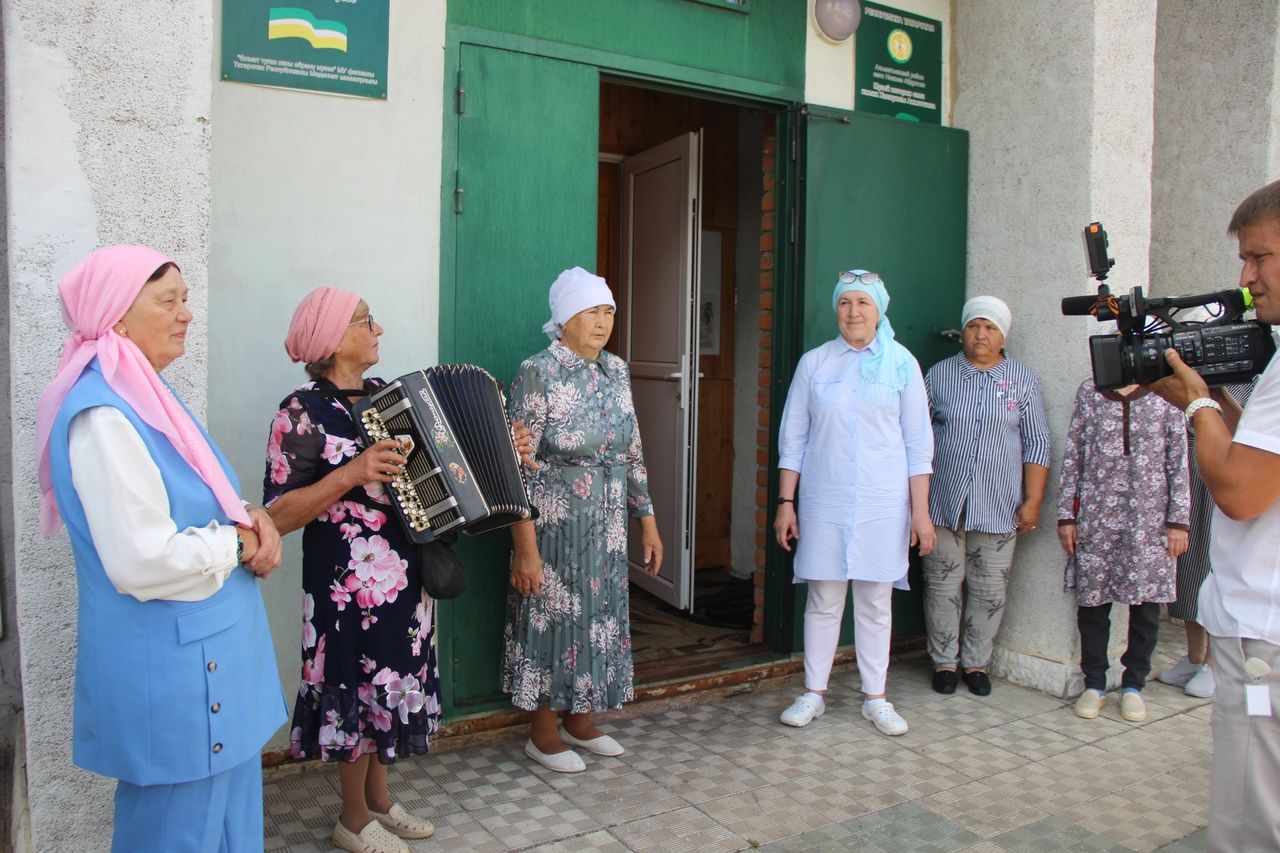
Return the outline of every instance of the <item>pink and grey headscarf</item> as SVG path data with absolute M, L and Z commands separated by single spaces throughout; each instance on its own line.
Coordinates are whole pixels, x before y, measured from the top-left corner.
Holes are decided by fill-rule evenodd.
M 150 277 L 170 259 L 154 249 L 141 246 L 116 245 L 99 249 L 78 262 L 59 283 L 64 321 L 71 333 L 65 340 L 55 376 L 41 395 L 36 416 L 36 448 L 41 491 L 40 528 L 46 538 L 55 534 L 62 522 L 52 490 L 49 445 L 53 424 L 64 399 L 88 365 L 96 356 L 107 384 L 129 404 L 145 423 L 162 433 L 213 492 L 221 508 L 233 522 L 248 523 L 248 514 L 204 435 L 135 343 L 115 332 L 113 327 L 123 318 Z
M 285 349 L 293 362 L 313 363 L 334 355 L 360 301 L 360 297 L 354 293 L 328 286 L 319 286 L 311 291 L 298 306 L 294 313 L 285 341 Z

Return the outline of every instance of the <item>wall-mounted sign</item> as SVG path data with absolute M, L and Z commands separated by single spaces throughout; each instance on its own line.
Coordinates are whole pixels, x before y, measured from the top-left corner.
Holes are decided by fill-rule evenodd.
M 381 99 L 386 99 L 389 27 L 389 0 L 226 0 L 222 3 L 221 76 L 224 80 Z
M 856 38 L 856 92 L 855 106 L 857 110 L 928 123 L 941 124 L 942 22 L 865 1 L 861 21 Z

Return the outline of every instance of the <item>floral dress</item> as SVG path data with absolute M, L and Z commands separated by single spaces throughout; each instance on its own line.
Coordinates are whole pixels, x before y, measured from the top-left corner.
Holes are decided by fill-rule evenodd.
M 1169 556 L 1164 539 L 1167 527 L 1187 529 L 1190 521 L 1190 498 L 1185 419 L 1182 413 L 1142 387 L 1125 397 L 1113 391 L 1099 392 L 1088 379 L 1078 389 L 1066 443 L 1058 502 L 1058 524 L 1077 524 L 1076 554 L 1067 561 L 1065 587 L 1076 590 L 1078 606 L 1091 607 L 1111 602 L 1132 605 L 1153 602 L 1172 602 L 1175 598 L 1176 559 Z
M 508 593 L 502 684 L 515 706 L 531 711 L 541 705 L 578 714 L 616 708 L 633 698 L 633 669 L 629 623 L 627 515 L 644 516 L 652 514 L 627 364 L 606 351 L 593 361 L 585 360 L 557 341 L 525 362 L 511 389 L 509 405 L 512 420 L 523 418 L 533 435 L 539 471 L 527 475 L 531 501 L 537 512 L 537 540 L 542 562 L 541 592 L 528 598 L 512 589 Z
M 382 483 L 372 483 L 349 491 L 306 525 L 303 535 L 303 610 L 301 678 L 291 731 L 291 756 L 351 761 L 374 751 L 383 763 L 428 751 L 428 737 L 439 729 L 440 689 L 432 599 L 422 590 L 416 551 L 392 513 Z M 268 506 L 287 491 L 312 485 L 354 458 L 363 449 L 344 397 L 324 394 L 335 387 L 324 379 L 303 385 L 283 401 L 271 425 L 263 499 Z M 384 381 L 367 380 L 366 390 L 383 386 Z

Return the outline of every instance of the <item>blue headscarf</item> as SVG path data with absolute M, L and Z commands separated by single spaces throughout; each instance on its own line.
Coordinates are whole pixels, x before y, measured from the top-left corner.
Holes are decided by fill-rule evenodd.
M 893 391 L 902 391 L 910 381 L 910 366 L 914 358 L 904 346 L 897 342 L 887 314 L 890 297 L 881 278 L 877 274 L 859 269 L 842 272 L 838 277 L 832 300 L 833 310 L 837 307 L 841 295 L 850 291 L 860 291 L 870 295 L 880 313 L 875 336 L 879 343 L 879 352 L 861 360 L 860 370 L 862 378 L 870 382 L 889 386 Z

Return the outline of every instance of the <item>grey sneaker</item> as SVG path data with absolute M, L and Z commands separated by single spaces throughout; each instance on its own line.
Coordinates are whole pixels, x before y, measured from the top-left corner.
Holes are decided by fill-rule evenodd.
M 1158 675 L 1158 680 L 1162 683 L 1179 686 L 1185 685 L 1200 670 L 1201 666 L 1190 662 L 1189 657 L 1183 656 L 1178 662 Z
M 1213 698 L 1216 688 L 1216 681 L 1213 670 L 1209 665 L 1201 665 L 1198 670 L 1185 684 L 1184 691 L 1187 695 L 1199 698 Z

